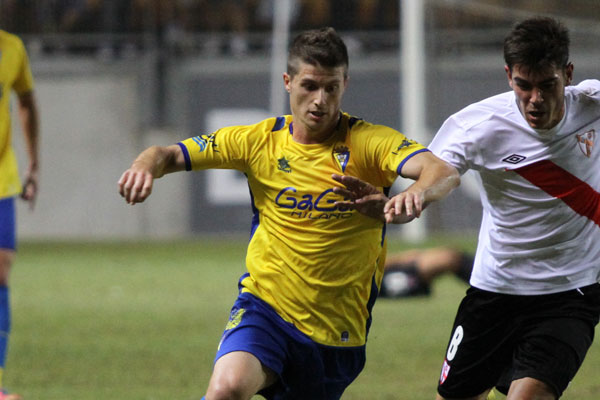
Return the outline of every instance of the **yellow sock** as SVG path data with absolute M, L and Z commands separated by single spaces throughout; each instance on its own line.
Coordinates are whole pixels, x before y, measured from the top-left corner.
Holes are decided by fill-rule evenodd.
M 496 397 L 495 391 L 493 388 L 489 393 L 487 397 L 487 400 L 497 400 L 497 395 Z

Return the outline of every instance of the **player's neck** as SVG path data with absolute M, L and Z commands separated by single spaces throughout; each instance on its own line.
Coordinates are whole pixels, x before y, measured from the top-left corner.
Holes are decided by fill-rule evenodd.
M 317 130 L 301 123 L 292 123 L 292 137 L 295 142 L 302 144 L 317 144 L 325 142 L 334 135 L 338 128 L 341 117 L 341 112 L 339 118 L 334 121 L 331 125 L 323 129 Z

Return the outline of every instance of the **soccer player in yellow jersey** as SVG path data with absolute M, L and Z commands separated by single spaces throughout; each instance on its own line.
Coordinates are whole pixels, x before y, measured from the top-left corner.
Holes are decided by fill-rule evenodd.
M 38 115 L 33 90 L 33 81 L 25 48 L 21 40 L 16 36 L 0 30 L 0 390 L 2 386 L 2 373 L 4 369 L 10 323 L 10 312 L 8 283 L 9 273 L 14 257 L 16 247 L 15 216 L 15 196 L 20 195 L 33 207 L 37 192 L 38 172 Z M 20 182 L 15 155 L 12 146 L 10 110 L 10 99 L 13 91 L 18 95 L 17 105 L 29 158 L 29 166 L 26 173 L 24 184 Z M 0 400 L 18 399 L 20 396 L 6 394 L 4 391 L 0 391 Z
M 150 195 L 154 179 L 175 171 L 214 168 L 232 168 L 242 171 L 248 178 L 254 215 L 246 260 L 247 271 L 239 281 L 240 292 L 221 340 L 205 400 L 249 399 L 257 392 L 269 399 L 338 399 L 363 368 L 367 335 L 371 321 L 371 311 L 379 289 L 383 269 L 385 222 L 407 222 L 418 216 L 428 203 L 442 198 L 459 183 L 458 175 L 421 145 L 390 128 L 366 122 L 340 111 L 341 101 L 348 82 L 348 57 L 345 44 L 331 27 L 302 33 L 292 43 L 283 80 L 290 99 L 291 115 L 267 119 L 254 125 L 228 127 L 165 147 L 154 146 L 143 151 L 118 181 L 120 194 L 131 204 L 142 202 Z M 375 219 L 359 213 L 361 205 L 344 198 L 340 193 L 346 193 L 343 185 L 348 176 L 356 176 L 382 190 L 391 186 L 398 174 L 416 181 L 393 199 L 384 216 L 384 200 L 376 204 Z M 350 197 L 361 197 L 365 194 L 354 187 Z

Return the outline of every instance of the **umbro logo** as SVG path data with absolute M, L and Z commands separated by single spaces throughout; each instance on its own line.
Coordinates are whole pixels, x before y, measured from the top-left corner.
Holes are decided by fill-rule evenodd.
M 513 154 L 509 156 L 502 159 L 502 161 L 507 162 L 511 164 L 517 164 L 521 162 L 526 159 L 526 157 L 521 155 L 515 154 Z

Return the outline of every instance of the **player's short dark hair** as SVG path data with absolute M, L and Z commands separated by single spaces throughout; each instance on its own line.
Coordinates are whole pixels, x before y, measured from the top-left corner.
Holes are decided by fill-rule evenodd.
M 538 71 L 550 68 L 562 68 L 566 67 L 569 61 L 569 49 L 570 41 L 568 29 L 561 23 L 553 18 L 545 17 L 534 17 L 518 23 L 506 37 L 504 41 L 504 61 L 511 71 L 514 65 L 525 66 L 531 70 Z
M 288 53 L 287 72 L 290 76 L 294 76 L 298 71 L 298 62 L 302 62 L 317 66 L 332 68 L 344 66 L 344 77 L 347 77 L 348 66 L 349 64 L 347 48 L 343 40 L 337 33 L 334 28 L 328 27 L 319 29 L 305 31 L 296 36 L 291 45 Z

